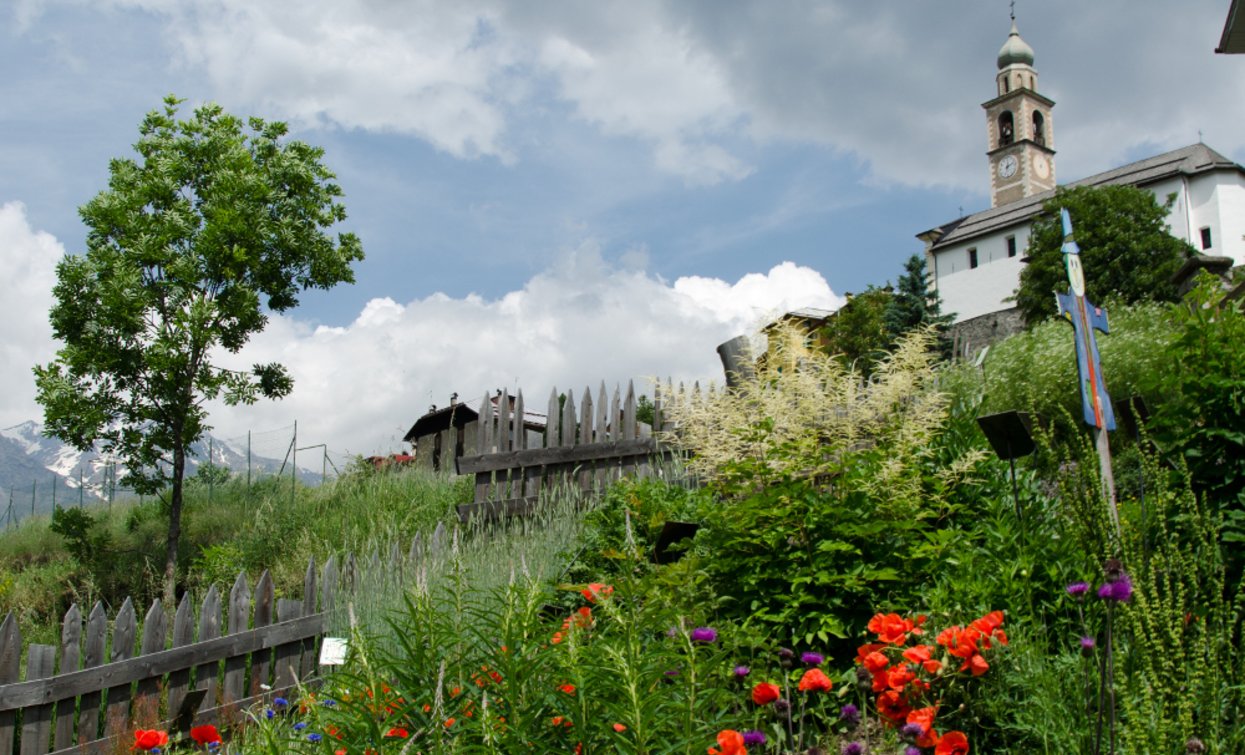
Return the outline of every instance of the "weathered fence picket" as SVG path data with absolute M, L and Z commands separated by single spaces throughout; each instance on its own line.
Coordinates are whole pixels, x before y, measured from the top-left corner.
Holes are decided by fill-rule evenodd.
M 127 596 L 113 624 L 113 642 L 108 664 L 103 668 L 108 668 L 133 657 L 137 627 L 136 615 L 131 601 Z M 127 729 L 130 719 L 131 685 L 130 679 L 107 688 L 105 712 L 105 733 L 107 737 L 119 736 Z
M 494 398 L 486 394 L 480 405 L 476 455 L 456 458 L 458 473 L 475 475 L 473 503 L 458 506 L 459 517 L 464 521 L 481 515 L 486 518 L 525 514 L 536 504 L 542 491 L 570 484 L 583 491 L 598 491 L 621 476 L 647 476 L 653 460 L 668 455 L 637 420 L 634 384 L 629 382 L 625 396 L 616 385 L 611 397 L 602 381 L 595 397 L 590 387 L 584 389 L 577 405 L 574 391 L 568 391 L 562 401 L 556 388 L 550 392 L 543 436 L 530 439 L 526 429 L 523 393 L 519 390 L 512 401 L 506 390 Z M 661 430 L 660 391 L 655 401 L 654 426 Z
M 193 602 L 184 595 L 174 615 L 171 636 L 161 602 L 155 599 L 142 620 L 141 642 L 134 604 L 127 598 L 112 622 L 110 653 L 104 658 L 109 626 L 103 606 L 97 602 L 83 626 L 81 609 L 73 604 L 63 618 L 60 646 L 32 644 L 28 646 L 25 679 L 19 678 L 23 638 L 11 613 L 0 624 L 0 755 L 40 755 L 75 752 L 99 753 L 115 751 L 135 727 L 152 727 L 178 715 L 191 689 L 203 691 L 195 723 L 232 719 L 240 707 L 270 695 L 285 694 L 296 682 L 312 678 L 317 670 L 318 647 L 337 588 L 336 560 L 328 560 L 322 580 L 311 560 L 304 581 L 304 600 L 275 602 L 271 574 L 263 572 L 253 594 L 244 574 L 239 574 L 229 595 L 224 636 L 220 592 L 212 586 L 201 604 L 196 638 Z M 273 624 L 274 606 L 280 620 Z M 324 607 L 317 611 L 317 597 Z
M 10 612 L 0 626 L 0 686 L 19 682 L 20 666 L 21 638 L 15 617 Z M 0 710 L 0 755 L 12 755 L 15 737 L 16 710 Z
M 62 627 L 61 655 L 60 674 L 76 671 L 79 667 L 82 624 L 81 612 L 75 603 L 66 613 Z M 73 743 L 74 717 L 74 706 L 65 704 L 57 707 L 53 749 L 58 750 L 68 747 Z
M 96 602 L 88 618 L 85 644 L 83 654 L 83 670 L 90 670 L 103 664 L 107 626 L 107 617 L 101 602 Z M 84 744 L 100 737 L 100 719 L 101 689 L 89 691 L 80 698 L 79 707 L 78 744 Z M 16 640 L 20 645 L 20 637 Z
M 26 709 L 23 713 L 22 740 L 21 755 L 41 755 L 46 751 L 50 732 L 53 703 L 49 702 Z M 33 680 L 44 679 L 52 676 L 54 671 L 55 655 L 56 647 L 47 645 L 33 644 L 29 647 L 27 666 L 27 678 Z

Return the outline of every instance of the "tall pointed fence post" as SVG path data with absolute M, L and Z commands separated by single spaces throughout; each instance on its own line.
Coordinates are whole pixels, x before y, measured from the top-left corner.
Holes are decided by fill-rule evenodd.
M 1067 294 L 1055 294 L 1059 313 L 1073 326 L 1084 420 L 1092 429 L 1100 467 L 1100 475 L 1115 536 L 1120 538 L 1120 525 L 1108 437 L 1108 432 L 1115 429 L 1115 419 L 1111 400 L 1107 392 L 1094 331 L 1109 333 L 1107 313 L 1087 300 L 1079 247 L 1075 241 L 1070 215 L 1064 207 L 1060 211 L 1064 241 L 1062 251 L 1070 287 Z

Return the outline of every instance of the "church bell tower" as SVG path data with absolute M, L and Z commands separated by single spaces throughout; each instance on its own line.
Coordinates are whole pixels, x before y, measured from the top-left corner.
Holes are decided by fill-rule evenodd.
M 1004 205 L 1056 187 L 1051 111 L 1055 103 L 1037 92 L 1037 74 L 1033 67 L 1034 51 L 1020 36 L 1013 16 L 1010 34 L 999 52 L 997 60 L 996 96 L 983 104 L 987 118 L 988 158 L 990 167 L 992 207 Z

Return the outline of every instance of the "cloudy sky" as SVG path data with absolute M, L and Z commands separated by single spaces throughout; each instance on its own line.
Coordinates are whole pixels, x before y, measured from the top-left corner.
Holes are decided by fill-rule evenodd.
M 296 376 L 295 394 L 282 402 L 213 412 L 218 435 L 232 436 L 300 423 L 300 441 L 327 443 L 337 454 L 398 450 L 404 431 L 431 405 L 505 386 L 544 399 L 548 391 L 657 375 L 689 380 L 720 375 L 714 346 L 779 312 L 802 306 L 837 307 L 845 293 L 893 280 L 920 245 L 913 234 L 989 205 L 983 102 L 994 95 L 995 57 L 1010 27 L 1003 0 L 700 0 L 631 0 L 625 3 L 474 0 L 8 0 L 0 5 L 0 319 L 0 427 L 39 417 L 29 368 L 56 351 L 46 319 L 56 259 L 83 249 L 84 231 L 75 209 L 106 185 L 108 159 L 129 153 L 141 118 L 171 92 L 195 104 L 213 99 L 235 113 L 289 121 L 295 137 L 322 146 L 346 193 L 347 228 L 361 235 L 367 256 L 353 285 L 311 294 L 245 349 L 244 362 L 283 360 Z M 1021 35 L 1035 48 L 1040 91 L 1057 102 L 1053 117 L 1058 176 L 1064 182 L 1199 140 L 1245 163 L 1245 56 L 1215 56 L 1229 1 L 1021 0 L 1016 11 Z

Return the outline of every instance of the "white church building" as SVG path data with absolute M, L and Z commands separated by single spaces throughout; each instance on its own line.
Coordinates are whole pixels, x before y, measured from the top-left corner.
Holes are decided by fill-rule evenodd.
M 992 208 L 957 219 L 916 235 L 925 243 L 926 267 L 931 286 L 940 294 L 943 312 L 953 313 L 959 347 L 971 350 L 1015 331 L 1021 325 L 1019 313 L 1009 300 L 1018 286 L 1031 224 L 1056 189 L 1052 110 L 1055 103 L 1038 92 L 1033 49 L 1019 37 L 1014 21 L 1008 38 L 998 54 L 995 97 L 986 102 L 988 158 L 991 180 Z M 1199 143 L 1129 164 L 1073 182 L 1070 186 L 1131 185 L 1152 191 L 1163 202 L 1170 193 L 1177 196 L 1167 221 L 1172 234 L 1185 240 L 1203 254 L 1229 257 L 1235 265 L 1245 264 L 1245 168 L 1203 144 Z

